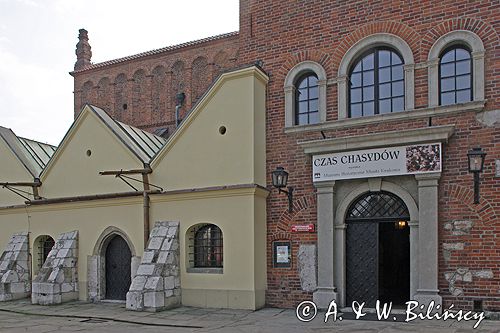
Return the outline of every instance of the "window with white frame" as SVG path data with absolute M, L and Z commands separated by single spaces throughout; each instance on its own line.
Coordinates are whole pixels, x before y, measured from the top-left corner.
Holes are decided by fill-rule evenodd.
M 447 105 L 468 102 L 472 100 L 473 93 L 472 88 L 472 82 L 473 78 L 472 71 L 472 61 L 470 51 L 465 47 L 460 45 L 456 45 L 444 50 L 440 56 L 439 67 L 439 101 L 440 105 Z
M 430 50 L 428 56 L 428 71 L 429 81 L 428 92 L 428 102 L 430 107 L 484 100 L 484 60 L 485 52 L 483 44 L 480 38 L 474 32 L 463 30 L 456 30 L 448 33 L 438 38 Z
M 390 48 L 384 47 L 377 47 L 367 51 L 358 58 L 353 64 L 348 78 L 349 90 L 349 117 L 354 118 L 379 114 L 404 111 L 404 78 L 403 61 L 397 52 Z
M 326 88 L 327 82 L 326 73 L 323 67 L 318 63 L 311 61 L 304 61 L 293 67 L 287 75 L 284 83 L 285 101 L 285 127 L 291 127 L 301 125 L 311 125 L 320 123 L 326 121 Z
M 408 44 L 400 37 L 389 33 L 377 33 L 368 36 L 355 43 L 344 55 L 339 66 L 337 81 L 338 93 L 338 119 L 353 118 L 414 109 L 414 69 L 415 65 L 412 51 Z

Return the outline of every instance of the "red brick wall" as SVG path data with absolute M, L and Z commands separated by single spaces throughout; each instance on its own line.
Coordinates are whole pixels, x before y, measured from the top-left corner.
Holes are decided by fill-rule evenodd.
M 186 46 L 157 54 L 142 56 L 138 58 L 74 73 L 74 107 L 75 117 L 86 102 L 101 107 L 117 120 L 151 131 L 161 127 L 169 127 L 171 134 L 174 127 L 175 94 L 183 91 L 186 95 L 185 103 L 181 111 L 181 117 L 188 111 L 219 73 L 235 66 L 238 52 L 238 34 L 227 37 Z
M 301 291 L 296 259 L 299 244 L 316 242 L 316 234 L 289 233 L 291 224 L 316 223 L 316 210 L 315 191 L 311 181 L 311 161 L 297 145 L 297 141 L 322 138 L 319 132 L 303 134 L 284 134 L 284 96 L 283 87 L 286 74 L 295 65 L 305 60 L 314 60 L 324 67 L 329 79 L 336 78 L 340 61 L 347 50 L 359 40 L 371 34 L 384 32 L 399 36 L 409 44 L 415 59 L 415 108 L 426 108 L 428 102 L 427 69 L 425 65 L 430 47 L 442 35 L 453 30 L 468 30 L 474 32 L 482 39 L 486 52 L 485 65 L 487 110 L 499 109 L 500 95 L 500 46 L 498 32 L 500 28 L 500 3 L 495 1 L 285 1 L 240 0 L 240 63 L 250 63 L 258 59 L 263 61 L 263 67 L 270 75 L 267 102 L 267 173 L 282 165 L 290 174 L 289 184 L 295 187 L 296 208 L 293 215 L 288 215 L 286 196 L 273 191 L 268 201 L 268 281 L 267 304 L 275 306 L 290 307 L 305 299 L 311 299 L 311 294 Z M 500 197 L 498 189 L 500 179 L 494 177 L 494 158 L 500 158 L 499 128 L 489 128 L 477 123 L 474 112 L 465 112 L 458 115 L 433 117 L 433 125 L 456 124 L 456 132 L 444 149 L 444 170 L 440 181 L 439 222 L 439 287 L 446 304 L 471 308 L 473 299 L 482 299 L 486 309 L 500 311 L 500 244 L 497 236 L 500 229 Z M 472 175 L 467 172 L 467 150 L 478 144 L 488 153 L 481 182 L 481 204 L 472 204 Z M 339 137 L 385 131 L 424 127 L 428 125 L 428 119 L 392 122 L 348 129 L 324 131 L 327 137 Z M 292 240 L 293 264 L 291 269 L 272 268 L 272 244 L 273 240 Z M 335 84 L 327 87 L 327 120 L 337 120 L 337 88 Z M 455 236 L 448 226 L 456 220 L 470 220 L 474 224 L 469 233 Z M 473 274 L 472 282 L 456 281 L 450 286 L 450 273 L 465 267 Z M 463 250 L 449 250 L 444 259 L 443 243 L 463 243 Z M 492 270 L 493 278 L 479 278 L 477 271 Z M 450 290 L 457 292 L 456 287 L 464 291 L 460 296 L 453 296 Z

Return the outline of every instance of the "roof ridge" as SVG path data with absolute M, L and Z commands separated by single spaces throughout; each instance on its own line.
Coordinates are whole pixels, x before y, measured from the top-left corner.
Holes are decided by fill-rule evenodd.
M 107 66 L 131 60 L 134 60 L 143 57 L 158 54 L 164 52 L 171 51 L 195 45 L 201 44 L 207 42 L 218 40 L 225 38 L 239 35 L 239 31 L 234 31 L 232 32 L 226 33 L 203 38 L 178 44 L 168 46 L 161 48 L 151 50 L 132 55 L 114 59 L 98 63 L 92 64 L 81 69 L 75 70 L 69 73 L 71 74 L 83 72 L 88 70 Z
M 53 144 L 46 143 L 33 139 L 28 138 L 21 136 L 15 135 L 20 139 L 27 140 L 40 144 L 48 146 L 55 148 L 57 148 L 57 145 L 51 145 Z

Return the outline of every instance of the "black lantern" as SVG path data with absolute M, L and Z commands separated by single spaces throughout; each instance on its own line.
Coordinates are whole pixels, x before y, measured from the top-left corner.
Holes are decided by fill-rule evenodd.
M 292 212 L 293 208 L 293 187 L 288 187 L 288 191 L 282 189 L 282 188 L 287 187 L 288 177 L 288 172 L 285 171 L 283 167 L 277 167 L 275 171 L 272 172 L 272 183 L 273 187 L 278 188 L 280 194 L 281 193 L 285 193 L 288 197 L 289 208 L 289 212 Z
M 474 203 L 477 204 L 479 203 L 479 187 L 480 179 L 479 175 L 483 170 L 484 165 L 484 161 L 486 154 L 480 147 L 476 147 L 469 151 L 467 155 L 468 159 L 468 166 L 469 172 L 473 173 L 474 177 Z

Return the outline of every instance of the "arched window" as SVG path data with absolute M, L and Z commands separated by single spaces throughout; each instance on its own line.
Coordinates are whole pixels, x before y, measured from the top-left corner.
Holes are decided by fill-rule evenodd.
M 290 128 L 301 125 L 309 125 L 321 123 L 326 121 L 326 96 L 327 78 L 325 69 L 320 64 L 309 60 L 307 60 L 297 64 L 288 72 L 284 82 L 285 104 L 285 127 Z
M 303 75 L 296 81 L 295 88 L 295 125 L 315 124 L 319 122 L 319 90 L 318 79 L 316 74 L 310 72 Z
M 37 248 L 37 266 L 36 268 L 40 269 L 43 265 L 47 258 L 49 253 L 52 249 L 55 243 L 54 239 L 51 237 L 47 235 L 43 235 L 38 238 L 35 243 Z
M 349 74 L 349 117 L 353 118 L 402 111 L 405 109 L 405 89 L 403 61 L 400 55 L 391 49 L 387 48 L 374 48 L 363 54 L 353 65 Z
M 474 32 L 463 30 L 456 30 L 445 34 L 438 38 L 429 50 L 427 61 L 429 65 L 428 70 L 429 83 L 428 92 L 428 99 L 429 107 L 474 101 L 484 103 L 484 97 L 485 77 L 484 73 L 485 51 L 483 43 L 479 37 Z M 470 88 L 466 88 L 469 84 Z
M 440 56 L 439 65 L 439 101 L 440 105 L 447 105 L 468 102 L 473 100 L 472 79 L 472 63 L 471 54 L 469 50 L 463 46 L 459 45 L 460 46 L 453 46 L 444 50 Z
M 199 268 L 223 268 L 223 238 L 221 229 L 215 225 L 211 224 L 207 224 L 202 226 L 195 231 L 194 236 L 194 267 Z

